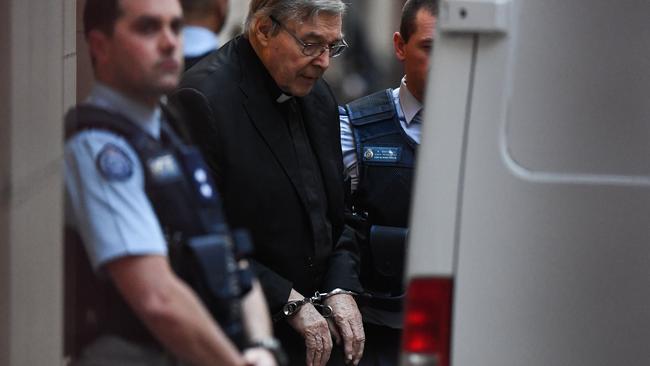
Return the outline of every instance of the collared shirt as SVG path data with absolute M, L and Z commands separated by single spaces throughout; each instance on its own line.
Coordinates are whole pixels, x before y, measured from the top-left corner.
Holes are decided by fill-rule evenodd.
M 66 222 L 75 228 L 81 236 L 94 268 L 98 269 L 112 260 L 131 255 L 167 255 L 167 246 L 156 215 L 144 189 L 144 173 L 137 154 L 125 139 L 109 131 L 91 129 L 80 132 L 66 142 L 64 151 L 66 196 Z M 160 135 L 161 113 L 160 108 L 148 108 L 135 102 L 124 95 L 109 87 L 98 83 L 94 86 L 89 97 L 85 102 L 104 109 L 121 114 L 139 125 L 146 131 L 156 138 Z M 105 169 L 115 169 L 115 175 L 107 174 Z M 101 157 L 106 157 L 108 161 L 103 161 Z
M 399 88 L 393 90 L 393 99 L 397 111 L 400 124 L 405 133 L 418 144 L 420 143 L 421 129 L 421 123 L 413 122 L 414 117 L 421 111 L 423 107 L 421 102 L 416 99 L 408 89 L 406 85 L 406 77 L 403 77 Z M 356 146 L 348 115 L 340 115 L 341 140 L 344 168 L 347 176 L 350 177 L 352 190 L 354 191 L 358 184 L 358 171 L 356 150 Z
M 160 107 L 150 108 L 143 105 L 130 99 L 126 96 L 107 86 L 97 81 L 84 103 L 90 104 L 119 114 L 136 123 L 153 137 L 159 139 L 160 135 L 161 121 L 162 113 Z
M 219 38 L 215 33 L 208 29 L 203 27 L 187 25 L 182 28 L 184 55 L 186 57 L 196 57 L 204 55 L 211 51 L 218 49 L 220 45 Z

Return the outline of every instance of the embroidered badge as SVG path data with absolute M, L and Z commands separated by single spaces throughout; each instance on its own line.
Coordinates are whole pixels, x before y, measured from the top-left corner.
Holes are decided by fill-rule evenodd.
M 363 148 L 363 161 L 382 162 L 395 162 L 399 161 L 401 154 L 402 148 L 398 146 L 394 147 L 382 146 L 367 146 Z
M 102 149 L 98 155 L 96 161 L 97 167 L 103 177 L 110 181 L 124 181 L 131 177 L 133 173 L 133 163 L 126 153 L 120 148 L 114 144 L 108 143 Z
M 153 179 L 157 181 L 164 181 L 176 178 L 181 174 L 178 166 L 176 160 L 172 154 L 165 154 L 167 155 L 162 155 L 155 158 L 151 159 L 147 162 L 148 168 Z

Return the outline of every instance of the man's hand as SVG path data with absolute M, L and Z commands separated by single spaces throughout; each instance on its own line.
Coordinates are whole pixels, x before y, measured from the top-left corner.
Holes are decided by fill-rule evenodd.
M 243 355 L 246 362 L 247 366 L 278 366 L 276 361 L 273 355 L 268 349 L 260 347 L 250 348 L 245 350 Z
M 333 327 L 332 332 L 333 337 L 338 340 L 342 338 L 344 345 L 345 360 L 347 364 L 357 365 L 362 357 L 365 343 L 365 335 L 362 324 L 362 318 L 355 301 L 351 295 L 343 294 L 338 294 L 325 299 L 324 303 L 332 308 L 332 317 L 335 327 Z
M 329 359 L 332 348 L 332 340 L 327 321 L 315 308 L 312 304 L 309 303 L 302 306 L 297 313 L 287 319 L 287 322 L 305 339 L 306 351 L 306 366 L 325 366 Z

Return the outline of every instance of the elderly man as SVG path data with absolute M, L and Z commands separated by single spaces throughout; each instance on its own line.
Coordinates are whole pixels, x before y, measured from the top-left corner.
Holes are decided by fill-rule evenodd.
M 97 81 L 88 99 L 69 112 L 66 124 L 65 161 L 67 248 L 80 257 L 66 257 L 68 273 L 68 297 L 69 314 L 78 315 L 66 333 L 86 336 L 69 345 L 71 353 L 82 352 L 74 365 L 179 365 L 180 361 L 198 365 L 275 365 L 273 355 L 264 347 L 273 348 L 270 320 L 259 284 L 255 281 L 242 281 L 235 270 L 237 261 L 228 244 L 231 237 L 222 218 L 220 201 L 201 156 L 192 148 L 184 144 L 168 126 L 171 117 L 159 105 L 160 96 L 176 87 L 182 69 L 181 40 L 182 10 L 177 0 L 87 0 L 84 11 L 84 26 Z M 249 348 L 241 354 L 234 344 L 244 340 L 246 332 L 251 342 L 239 346 Z
M 363 264 L 362 281 L 364 288 L 374 294 L 376 299 L 362 309 L 368 347 L 362 360 L 361 365 L 397 365 L 403 315 L 401 311 L 403 288 L 402 279 L 406 232 L 416 148 L 420 141 L 422 108 L 430 56 L 434 41 L 436 19 L 438 12 L 436 0 L 407 0 L 403 8 L 400 29 L 393 37 L 396 56 L 404 64 L 405 74 L 399 88 L 384 90 L 349 103 L 341 111 L 341 135 L 344 163 L 352 191 L 348 205 L 353 212 L 350 223 L 359 229 L 364 239 L 361 243 Z
M 183 51 L 185 60 L 185 69 L 187 70 L 211 52 L 219 48 L 220 44 L 217 34 L 221 31 L 224 25 L 228 14 L 229 0 L 180 0 L 183 10 L 185 23 L 182 32 L 184 40 L 184 47 Z
M 362 290 L 358 278 L 358 256 L 354 235 L 348 235 L 343 223 L 344 195 L 337 104 L 328 86 L 321 78 L 332 58 L 341 53 L 346 46 L 341 33 L 342 15 L 346 6 L 339 0 L 252 0 L 245 25 L 245 33 L 225 45 L 186 73 L 178 89 L 171 97 L 171 102 L 184 112 L 197 143 L 201 146 L 216 177 L 218 187 L 223 195 L 226 215 L 233 226 L 247 228 L 252 233 L 255 250 L 253 265 L 267 297 L 272 314 L 276 315 L 275 332 L 288 351 L 292 364 L 325 365 L 332 354 L 331 362 L 357 363 L 362 355 L 365 337 L 359 312 L 353 294 Z M 317 291 L 327 294 L 318 301 L 305 301 Z M 332 338 L 343 346 L 333 349 Z

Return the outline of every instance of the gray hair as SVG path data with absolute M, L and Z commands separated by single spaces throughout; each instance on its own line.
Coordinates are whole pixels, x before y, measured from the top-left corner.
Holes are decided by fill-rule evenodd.
M 322 13 L 342 16 L 346 9 L 346 4 L 341 0 L 251 0 L 248 14 L 244 24 L 244 34 L 249 35 L 255 19 L 262 17 L 272 17 L 279 21 L 284 23 L 288 20 L 304 21 L 315 17 Z M 277 30 L 278 25 L 274 23 L 271 30 L 273 35 Z

